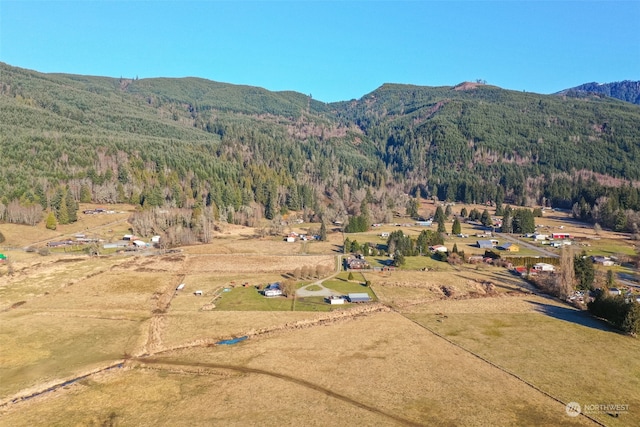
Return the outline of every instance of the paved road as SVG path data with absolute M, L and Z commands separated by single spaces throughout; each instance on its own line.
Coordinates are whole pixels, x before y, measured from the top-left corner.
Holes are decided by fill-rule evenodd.
M 508 234 L 502 233 L 494 233 L 495 235 L 518 245 L 519 246 L 524 247 L 528 249 L 534 250 L 542 254 L 543 256 L 548 257 L 558 258 L 559 255 L 546 249 L 540 247 L 531 243 L 520 240 L 513 236 Z

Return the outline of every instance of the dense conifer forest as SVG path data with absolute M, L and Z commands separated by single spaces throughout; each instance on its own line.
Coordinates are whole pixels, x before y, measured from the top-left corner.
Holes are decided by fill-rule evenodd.
M 174 212 L 166 224 L 181 223 L 193 239 L 202 239 L 209 224 L 218 220 L 257 226 L 263 218 L 271 220 L 294 210 L 308 220 L 340 220 L 348 224 L 349 216 L 374 222 L 388 220 L 393 211 L 419 196 L 442 200 L 531 206 L 539 205 L 573 209 L 575 216 L 613 229 L 632 231 L 640 221 L 640 106 L 596 95 L 560 96 L 518 92 L 478 83 L 465 83 L 449 88 L 386 84 L 357 100 L 328 104 L 296 92 L 272 92 L 256 87 L 232 85 L 194 78 L 172 79 L 111 78 L 40 73 L 0 63 L 0 135 L 3 143 L 0 158 L 0 221 L 35 224 L 53 213 L 58 223 L 74 222 L 79 202 L 111 203 L 124 202 L 140 205 L 140 225 L 161 210 Z

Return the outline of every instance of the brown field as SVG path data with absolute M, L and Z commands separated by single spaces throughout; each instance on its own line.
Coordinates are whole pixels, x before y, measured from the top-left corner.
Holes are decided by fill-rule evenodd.
M 331 312 L 218 310 L 214 306 L 223 288 L 260 285 L 279 280 L 297 268 L 323 265 L 334 271 L 342 233 L 331 233 L 329 241 L 287 244 L 276 238 L 254 238 L 256 230 L 226 225 L 210 244 L 183 248 L 182 252 L 160 255 L 116 255 L 96 257 L 63 253 L 44 256 L 15 249 L 8 251 L 15 274 L 0 276 L 0 426 L 48 425 L 460 425 L 596 425 L 589 418 L 566 416 L 565 403 L 630 405 L 617 419 L 605 413 L 590 414 L 602 424 L 616 426 L 640 424 L 640 341 L 608 330 L 602 323 L 559 302 L 530 293 L 525 283 L 500 268 L 444 265 L 436 270 L 363 273 L 380 302 Z M 42 241 L 43 232 L 17 231 L 3 223 L 1 228 L 12 248 Z M 112 226 L 105 216 L 95 215 L 84 228 L 126 231 L 126 223 Z M 23 401 L 10 402 L 78 377 L 79 381 Z M 248 340 L 232 346 L 216 345 L 217 341 L 247 335 Z M 124 367 L 94 374 L 99 369 L 124 361 Z M 377 239 L 374 232 L 351 240 Z M 254 289 L 252 305 L 261 298 Z M 185 283 L 185 289 L 175 292 L 179 283 Z
M 589 425 L 585 419 L 567 417 L 563 405 L 534 390 L 510 376 L 442 340 L 395 313 L 380 313 L 323 327 L 300 329 L 252 339 L 238 346 L 185 350 L 153 359 L 154 364 L 141 360 L 122 373 L 114 372 L 87 380 L 54 398 L 44 398 L 38 403 L 24 403 L 30 410 L 13 409 L 4 414 L 4 420 L 14 425 L 26 425 L 38 419 L 61 420 L 75 424 L 82 424 L 114 417 L 122 424 L 151 425 L 162 423 L 187 425 L 211 422 L 239 425 L 259 423 L 265 425 L 342 425 L 346 422 L 369 425 Z M 95 404 L 96 399 L 109 401 L 108 408 Z M 164 409 L 161 416 L 154 410 L 160 403 Z M 142 396 L 133 402 L 121 396 Z

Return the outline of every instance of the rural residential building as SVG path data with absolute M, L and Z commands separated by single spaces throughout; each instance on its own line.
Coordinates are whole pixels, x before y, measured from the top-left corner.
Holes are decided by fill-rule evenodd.
M 493 249 L 494 245 L 493 241 L 491 240 L 478 240 L 476 243 L 479 248 L 489 249 Z
M 506 243 L 498 247 L 498 249 L 511 252 L 518 252 L 520 249 L 518 245 L 508 242 L 510 243 Z
M 611 258 L 603 256 L 593 256 L 592 259 L 593 262 L 604 266 L 612 266 L 615 264 L 613 260 Z
M 283 294 L 279 281 L 268 285 L 267 286 L 263 292 L 264 297 L 269 297 L 282 296 Z
M 439 252 L 444 253 L 448 252 L 448 249 L 443 245 L 433 245 L 435 246 L 431 246 L 429 249 L 434 252 Z
M 533 270 L 537 272 L 554 272 L 555 268 L 553 265 L 545 263 L 537 263 L 533 266 Z
M 325 298 L 325 301 L 329 303 L 331 305 L 341 305 L 345 303 L 345 298 L 344 298 L 341 296 L 332 296 Z

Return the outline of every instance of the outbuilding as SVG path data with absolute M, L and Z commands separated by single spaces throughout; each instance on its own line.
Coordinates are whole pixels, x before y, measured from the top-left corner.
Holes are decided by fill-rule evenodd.
M 282 296 L 283 294 L 280 283 L 279 282 L 275 282 L 270 284 L 266 286 L 263 292 L 264 297 L 269 297 Z
M 552 264 L 542 263 L 537 263 L 533 266 L 533 270 L 537 271 L 538 272 L 554 272 L 555 268 Z
M 498 247 L 498 249 L 511 252 L 517 252 L 520 250 L 519 246 L 513 243 L 507 242 Z
M 477 246 L 482 249 L 493 249 L 494 245 L 493 241 L 491 240 L 477 240 Z
M 357 303 L 368 302 L 371 300 L 369 294 L 365 293 L 350 293 L 349 292 L 348 297 L 349 302 L 353 303 Z

